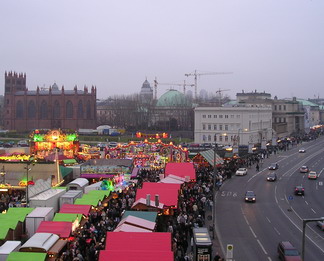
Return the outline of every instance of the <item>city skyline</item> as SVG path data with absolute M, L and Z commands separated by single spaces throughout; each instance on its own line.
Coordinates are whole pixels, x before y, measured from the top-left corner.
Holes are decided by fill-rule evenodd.
M 72 89 L 76 85 L 82 90 L 84 85 L 97 87 L 98 98 L 104 99 L 114 95 L 138 93 L 146 78 L 153 88 L 155 76 L 158 82 L 179 84 L 186 80 L 187 85 L 194 83 L 194 76 L 185 77 L 196 70 L 201 73 L 233 72 L 227 75 L 204 75 L 198 78 L 198 94 L 202 89 L 214 94 L 220 89 L 229 90 L 222 93 L 234 99 L 236 93 L 253 91 L 270 93 L 272 97 L 285 98 L 311 98 L 323 96 L 321 92 L 324 79 L 321 69 L 324 65 L 324 35 L 321 30 L 324 25 L 324 19 L 321 13 L 324 7 L 324 3 L 318 0 L 310 1 L 279 1 L 263 2 L 252 0 L 247 2 L 231 1 L 172 1 L 154 2 L 141 0 L 137 1 L 109 2 L 99 1 L 38 1 L 5 1 L 0 4 L 0 31 L 3 37 L 0 43 L 0 73 L 4 76 L 5 71 L 13 71 L 27 74 L 27 87 L 31 90 L 41 87 L 48 87 L 55 83 L 61 88 Z M 158 98 L 171 87 L 182 92 L 182 87 L 175 85 L 158 85 Z M 4 77 L 3 77 L 0 91 L 3 93 Z

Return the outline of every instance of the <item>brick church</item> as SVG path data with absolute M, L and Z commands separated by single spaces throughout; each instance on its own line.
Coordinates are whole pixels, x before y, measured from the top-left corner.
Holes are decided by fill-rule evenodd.
M 92 86 L 90 91 L 86 86 L 83 90 L 79 90 L 75 86 L 73 90 L 65 90 L 63 85 L 61 89 L 55 84 L 48 88 L 38 88 L 35 90 L 28 90 L 26 86 L 26 74 L 11 72 L 5 72 L 5 83 L 4 102 L 3 119 L 4 129 L 11 130 L 15 130 L 19 132 L 30 131 L 38 128 L 53 129 L 57 128 L 78 130 L 79 128 L 92 129 L 96 128 L 96 87 Z

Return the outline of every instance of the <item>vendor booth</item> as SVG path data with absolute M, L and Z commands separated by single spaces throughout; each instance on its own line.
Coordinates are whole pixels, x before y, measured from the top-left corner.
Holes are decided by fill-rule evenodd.
M 193 181 L 193 183 L 196 179 L 196 172 L 193 163 L 186 162 L 182 162 L 180 163 L 167 163 L 165 169 L 165 177 L 166 177 L 172 174 L 172 175 L 177 176 L 181 178 L 185 178 L 186 182 Z
M 86 216 L 88 216 L 91 210 L 91 205 L 87 205 L 69 204 L 64 204 L 61 208 L 59 212 L 60 213 L 69 213 L 82 214 Z
M 37 233 L 52 233 L 57 235 L 61 238 L 68 238 L 70 235 L 72 231 L 72 222 L 54 221 L 42 221 L 39 226 L 36 232 Z

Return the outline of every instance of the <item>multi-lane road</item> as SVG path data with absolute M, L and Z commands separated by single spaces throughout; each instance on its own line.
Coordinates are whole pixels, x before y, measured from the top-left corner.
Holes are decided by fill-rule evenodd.
M 278 260 L 277 248 L 279 241 L 290 241 L 301 253 L 302 249 L 302 219 L 324 217 L 324 136 L 319 139 L 301 144 L 277 155 L 272 155 L 264 161 L 258 173 L 253 165 L 246 176 L 235 176 L 225 182 L 216 195 L 216 230 L 222 249 L 225 254 L 227 244 L 233 244 L 234 261 L 257 260 Z M 311 261 L 324 260 L 324 232 L 316 226 L 316 221 L 306 225 L 305 250 L 305 261 Z M 317 172 L 320 176 L 315 180 L 309 180 L 306 174 L 300 173 L 299 168 L 303 165 L 307 165 L 309 169 Z M 253 190 L 256 195 L 256 203 L 246 203 L 243 196 L 247 190 Z M 305 189 L 305 196 L 294 196 L 295 185 L 302 185 Z M 276 171 L 278 180 L 274 182 L 266 181 L 267 173 Z M 268 170 L 268 166 L 275 162 L 279 164 L 279 170 Z M 300 147 L 306 148 L 306 153 L 298 153 Z

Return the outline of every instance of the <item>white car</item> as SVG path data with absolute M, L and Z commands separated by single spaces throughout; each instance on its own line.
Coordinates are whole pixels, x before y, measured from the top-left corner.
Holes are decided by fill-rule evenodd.
M 238 176 L 242 176 L 247 175 L 247 169 L 245 168 L 240 168 L 236 171 L 235 175 Z
M 300 148 L 299 151 L 299 153 L 305 153 L 306 151 L 306 149 L 302 148 Z
M 308 174 L 308 179 L 317 179 L 317 173 L 314 171 L 310 171 Z

